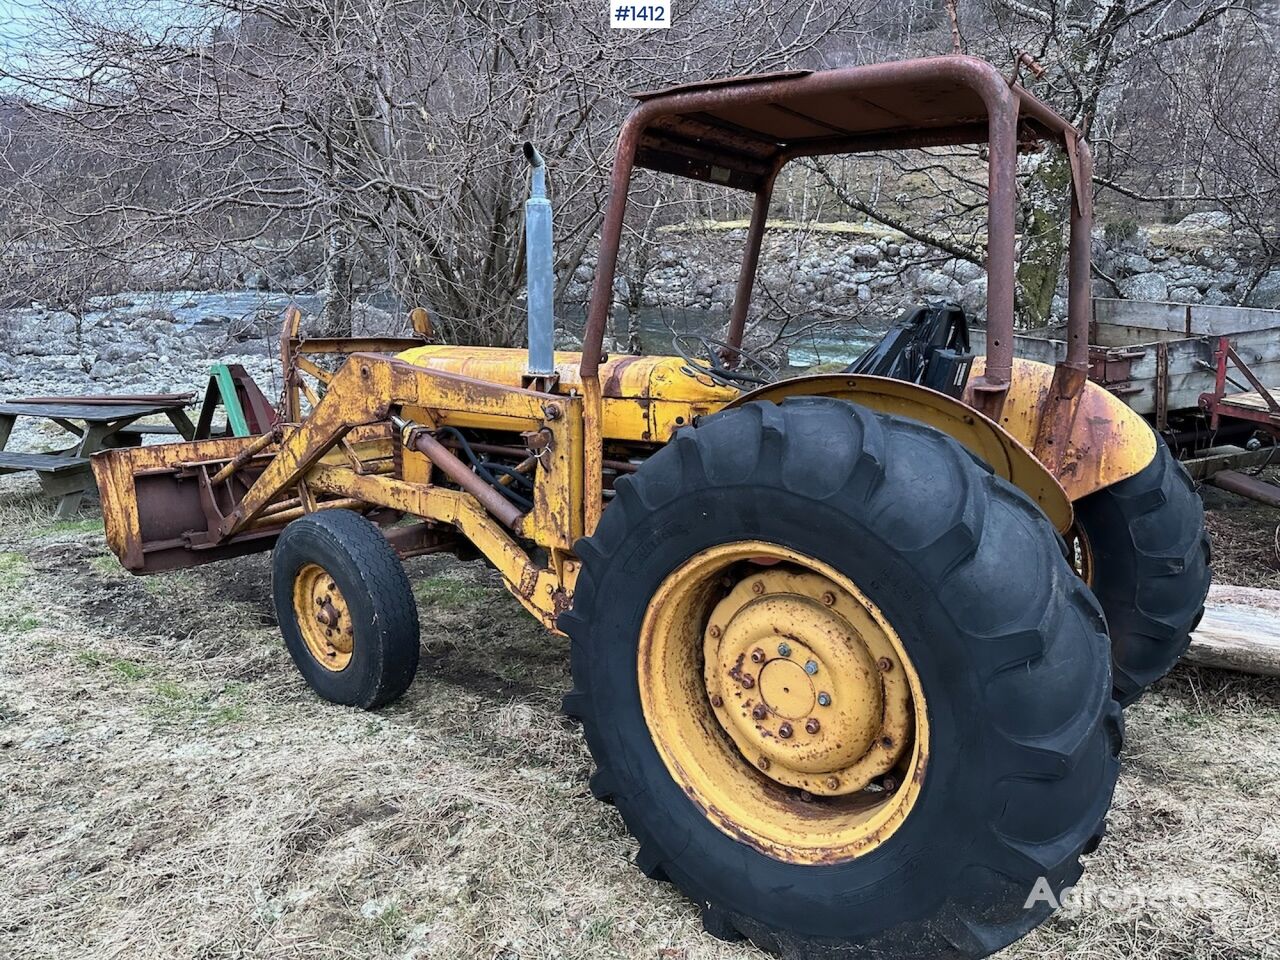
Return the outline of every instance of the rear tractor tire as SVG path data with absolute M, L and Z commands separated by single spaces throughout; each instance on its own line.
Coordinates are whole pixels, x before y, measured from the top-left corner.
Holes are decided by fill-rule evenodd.
M 1137 700 L 1149 686 L 1167 674 L 1187 650 L 1191 634 L 1203 614 L 1210 578 L 1210 545 L 1204 522 L 1203 506 L 1190 478 L 1162 441 L 1158 441 L 1155 459 L 1141 472 L 1083 498 L 1076 505 L 1077 540 L 1076 547 L 1081 572 L 1099 600 L 1107 620 L 1112 645 L 1114 696 L 1124 707 Z
M 290 522 L 278 538 L 272 557 L 274 606 L 287 649 L 308 684 L 322 697 L 334 703 L 372 709 L 394 701 L 410 687 L 419 661 L 419 624 L 416 605 L 405 571 L 395 551 L 376 525 L 351 511 L 328 508 Z
M 558 621 L 571 638 L 573 685 L 565 710 L 580 719 L 597 768 L 590 785 L 595 796 L 613 802 L 639 844 L 636 863 L 649 877 L 669 880 L 702 908 L 705 930 L 724 939 L 744 939 L 790 958 L 977 958 L 1006 946 L 1048 918 L 1055 897 L 1080 876 L 1079 856 L 1098 844 L 1117 775 L 1122 720 L 1111 692 L 1109 645 L 1099 605 L 1064 557 L 1051 524 L 1032 501 L 933 428 L 829 398 L 806 397 L 727 410 L 683 431 L 616 488 L 594 536 L 577 544 L 583 564 L 572 610 Z

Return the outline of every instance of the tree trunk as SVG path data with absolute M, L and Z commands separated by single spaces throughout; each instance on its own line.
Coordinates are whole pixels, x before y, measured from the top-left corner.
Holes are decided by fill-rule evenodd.
M 325 281 L 323 290 L 324 304 L 320 319 L 321 335 L 329 337 L 348 337 L 352 335 L 352 302 L 353 298 L 351 250 L 350 234 L 343 225 L 336 223 L 329 228 L 325 261 Z
M 1022 240 L 1017 276 L 1026 315 L 1019 318 L 1025 326 L 1043 326 L 1050 318 L 1053 298 L 1061 273 L 1066 244 L 1064 226 L 1069 220 L 1071 171 L 1067 154 L 1054 145 L 1048 145 L 1043 150 L 1019 159 L 1025 176 L 1022 198 Z

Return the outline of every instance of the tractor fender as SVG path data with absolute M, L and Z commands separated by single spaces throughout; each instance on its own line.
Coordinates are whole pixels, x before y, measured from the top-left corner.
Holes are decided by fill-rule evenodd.
M 999 415 L 1000 426 L 1028 450 L 1054 476 L 1073 502 L 1129 477 L 1137 475 L 1155 460 L 1158 439 L 1149 424 L 1115 395 L 1087 378 L 1086 371 L 1015 358 L 1008 391 Z M 976 356 L 964 400 L 971 401 L 970 389 L 985 367 L 985 356 Z
M 1071 499 L 1057 480 L 1021 442 L 998 424 L 961 401 L 944 394 L 911 382 L 876 376 L 847 374 L 830 374 L 798 377 L 765 386 L 745 394 L 728 404 L 726 409 L 758 400 L 777 402 L 792 396 L 826 396 L 849 401 L 876 411 L 922 422 L 951 436 L 999 475 L 1008 480 L 1034 500 L 1060 532 L 1066 533 L 1074 523 Z

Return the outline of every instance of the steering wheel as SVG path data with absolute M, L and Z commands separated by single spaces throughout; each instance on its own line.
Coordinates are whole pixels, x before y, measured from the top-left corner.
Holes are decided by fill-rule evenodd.
M 688 365 L 684 371 L 692 376 L 705 375 L 719 385 L 731 387 L 744 391 L 776 381 L 779 376 L 777 369 L 757 355 L 719 340 L 695 334 L 682 334 L 673 338 L 673 348 Z M 727 367 L 727 362 L 736 357 L 739 366 Z

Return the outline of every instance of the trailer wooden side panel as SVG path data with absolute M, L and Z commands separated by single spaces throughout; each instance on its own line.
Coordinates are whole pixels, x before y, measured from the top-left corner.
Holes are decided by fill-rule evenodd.
M 1213 391 L 1214 338 L 1228 334 L 1236 351 L 1264 383 L 1280 383 L 1280 311 L 1232 307 L 1094 299 L 1095 321 L 1090 352 L 1091 378 L 1110 389 L 1138 413 L 1154 418 L 1160 413 L 1160 394 L 1163 389 L 1165 412 L 1196 409 L 1201 394 Z M 1015 355 L 1051 365 L 1066 358 L 1063 327 L 1047 327 L 1015 334 Z

